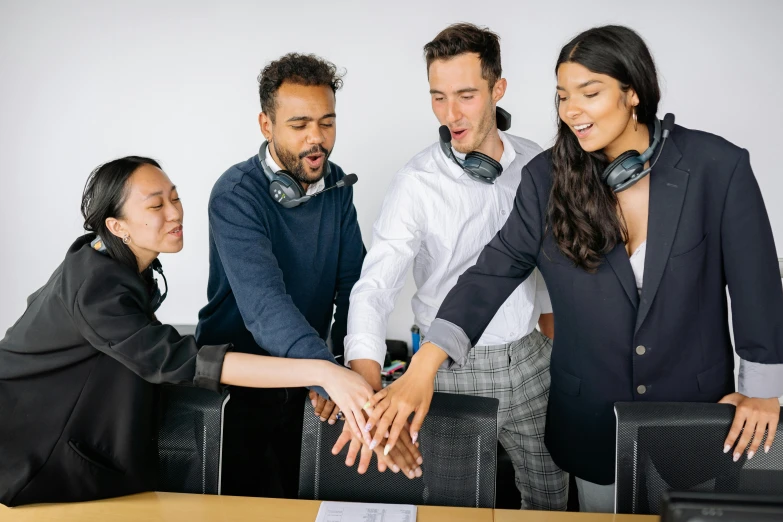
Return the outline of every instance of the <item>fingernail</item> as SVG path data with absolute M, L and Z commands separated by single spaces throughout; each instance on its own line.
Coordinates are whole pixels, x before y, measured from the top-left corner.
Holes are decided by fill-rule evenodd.
M 367 423 L 364 428 L 365 433 L 366 432 L 369 432 L 371 430 L 372 426 L 372 424 L 371 423 Z
M 320 419 L 322 422 L 327 420 L 328 419 L 324 417 L 320 417 Z
M 392 468 L 395 473 L 398 473 L 400 470 L 399 466 L 395 465 Z
M 770 448 L 770 446 L 765 446 L 764 448 L 765 454 L 769 452 Z
M 423 463 L 423 459 L 421 456 L 417 458 L 417 461 L 416 459 L 417 464 L 421 465 Z
M 414 443 L 415 444 L 418 438 L 419 433 L 418 432 L 414 432 L 412 435 L 412 443 Z
M 385 438 L 389 438 L 390 434 L 389 431 L 386 431 L 385 436 Z
M 731 446 L 728 444 L 726 444 L 723 449 L 723 452 L 726 453 L 730 450 Z
M 373 440 L 370 444 L 370 446 L 369 446 L 371 450 L 374 449 L 377 445 L 377 441 Z
M 388 454 L 392 448 L 391 447 L 391 446 L 387 444 L 384 449 L 384 456 L 388 455 Z
M 408 476 L 411 478 L 415 478 L 415 474 L 413 470 L 411 470 L 410 472 L 409 470 Z
M 422 472 L 421 468 L 416 468 L 415 472 L 415 476 L 417 477 L 421 477 L 422 476 Z
M 370 410 L 371 406 L 371 403 L 368 401 L 363 407 L 364 410 Z
M 740 457 L 740 453 L 739 452 L 735 452 L 733 455 L 733 461 L 736 462 L 738 461 Z
M 753 451 L 749 451 L 748 454 L 748 460 L 752 459 L 755 454 L 755 452 Z
M 316 400 L 311 400 L 311 405 L 312 403 L 313 408 L 315 408 L 317 403 L 316 404 Z
M 333 419 L 329 419 L 328 424 L 332 425 L 335 424 L 335 420 Z

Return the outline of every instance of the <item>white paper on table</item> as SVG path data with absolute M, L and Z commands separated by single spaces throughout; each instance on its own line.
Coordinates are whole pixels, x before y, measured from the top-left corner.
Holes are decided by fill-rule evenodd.
M 417 508 L 413 505 L 403 505 L 368 503 L 355 503 L 323 501 L 320 506 L 316 522 L 416 522 Z

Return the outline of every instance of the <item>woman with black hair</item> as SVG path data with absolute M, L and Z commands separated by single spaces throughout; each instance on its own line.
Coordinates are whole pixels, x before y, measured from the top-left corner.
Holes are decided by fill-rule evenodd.
M 410 430 L 417 433 L 431 400 L 433 378 L 440 364 L 462 361 L 510 293 L 538 267 L 546 282 L 556 319 L 545 441 L 556 464 L 577 477 L 581 508 L 587 511 L 614 511 L 615 401 L 680 401 L 733 403 L 736 407 L 735 420 L 722 450 L 737 461 L 749 444 L 747 458 L 754 457 L 766 432 L 765 452 L 773 442 L 780 411 L 777 397 L 783 394 L 783 293 L 771 228 L 759 188 L 750 166 L 748 152 L 715 135 L 676 126 L 668 116 L 662 126 L 656 117 L 660 95 L 655 65 L 643 40 L 628 27 L 608 26 L 587 30 L 563 47 L 556 65 L 559 124 L 555 145 L 524 167 L 514 209 L 505 225 L 447 296 L 406 374 L 372 399 L 375 410 L 369 421 L 381 434 L 391 427 L 390 447 L 411 412 L 416 411 Z M 728 324 L 727 284 L 731 295 L 736 350 L 741 358 L 739 393 L 734 393 L 733 353 Z
M 159 268 L 158 254 L 178 252 L 183 248 L 183 209 L 177 190 L 155 160 L 136 156 L 118 159 L 98 167 L 88 179 L 81 203 L 87 234 L 77 239 L 47 283 L 29 298 L 26 311 L 0 342 L 0 502 L 8 506 L 33 503 L 89 500 L 155 489 L 157 454 L 154 403 L 155 385 L 164 383 L 196 386 L 220 392 L 221 384 L 256 387 L 323 386 L 355 428 L 355 418 L 373 390 L 357 373 L 326 361 L 284 359 L 230 352 L 230 345 L 198 347 L 193 336 L 182 336 L 171 326 L 158 323 L 153 313 L 162 300 L 152 275 L 152 267 Z

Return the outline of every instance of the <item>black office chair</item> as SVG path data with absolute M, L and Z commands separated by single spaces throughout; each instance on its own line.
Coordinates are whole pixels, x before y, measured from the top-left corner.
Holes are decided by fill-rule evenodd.
M 616 513 L 649 514 L 660 514 L 662 494 L 667 491 L 691 491 L 735 494 L 783 495 L 783 445 L 777 439 L 767 455 L 763 450 L 764 440 L 754 458 L 748 461 L 746 451 L 737 462 L 733 462 L 732 453 L 723 454 L 723 446 L 734 416 L 735 406 L 723 404 L 630 402 L 614 404 L 617 421 L 616 492 L 615 509 Z M 783 431 L 779 424 L 778 433 Z
M 223 414 L 230 395 L 227 389 L 221 394 L 200 388 L 161 385 L 160 402 L 160 415 L 158 435 L 159 477 L 158 490 L 169 492 L 213 494 L 221 494 L 221 464 L 223 429 Z
M 342 421 L 330 426 L 315 417 L 311 402 L 305 401 L 299 495 L 301 499 L 370 502 L 493 508 L 495 497 L 498 399 L 435 392 L 429 412 L 420 433 L 420 449 L 423 459 L 423 477 L 411 480 L 401 473 L 395 474 L 390 471 L 378 473 L 375 455 L 369 469 L 364 475 L 357 474 L 356 465 L 350 469 L 344 464 L 347 447 L 337 456 L 331 455 L 331 449 L 342 431 Z

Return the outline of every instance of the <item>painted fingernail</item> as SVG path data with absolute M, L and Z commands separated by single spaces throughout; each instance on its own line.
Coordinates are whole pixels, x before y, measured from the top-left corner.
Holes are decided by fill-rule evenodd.
M 372 426 L 372 424 L 371 423 L 367 423 L 364 428 L 365 433 L 366 432 L 369 432 L 371 430 Z
M 415 472 L 414 473 L 417 478 L 422 476 L 422 472 L 421 468 L 416 468 Z
M 748 454 L 748 460 L 752 459 L 755 454 L 755 452 L 753 451 L 749 451 Z
M 740 453 L 739 452 L 735 452 L 733 455 L 733 461 L 736 462 L 738 461 L 740 457 Z
M 419 434 L 418 432 L 414 432 L 412 435 L 412 439 L 411 437 L 412 443 L 414 443 L 415 444 L 418 438 Z
M 723 449 L 723 452 L 727 454 L 730 449 L 732 447 L 728 444 L 726 444 Z
M 363 407 L 364 410 L 370 410 L 371 406 L 371 403 L 368 401 Z
M 769 452 L 770 448 L 770 446 L 765 446 L 764 448 L 765 454 Z
M 369 446 L 371 450 L 375 448 L 377 445 L 377 441 L 373 440 L 370 444 Z
M 384 456 L 388 455 L 388 454 L 391 450 L 392 449 L 390 445 L 387 444 L 384 449 Z
M 399 466 L 395 465 L 392 468 L 392 470 L 396 473 L 398 473 L 400 470 Z
M 417 464 L 421 465 L 423 463 L 423 459 L 420 455 L 416 460 Z

